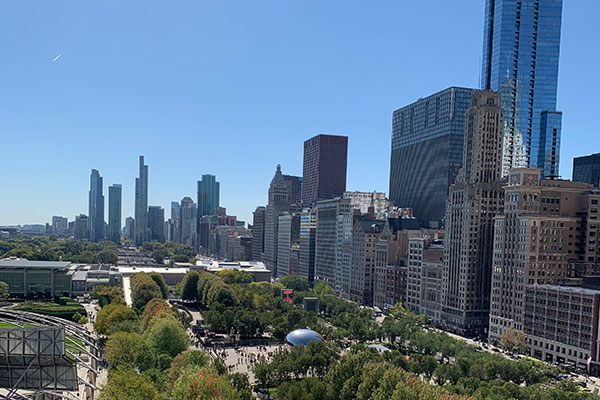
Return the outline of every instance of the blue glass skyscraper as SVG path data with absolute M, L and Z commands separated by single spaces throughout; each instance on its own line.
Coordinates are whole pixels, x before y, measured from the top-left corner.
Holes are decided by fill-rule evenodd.
M 502 107 L 505 112 L 505 132 L 503 154 L 503 175 L 507 175 L 509 168 L 528 166 L 542 169 L 542 175 L 546 177 L 558 177 L 562 113 L 556 111 L 556 106 L 562 11 L 562 0 L 486 0 L 485 13 L 481 84 L 482 88 L 500 92 L 502 97 Z
M 219 207 L 220 183 L 216 181 L 216 176 L 208 174 L 204 174 L 201 180 L 197 182 L 198 192 L 197 190 L 198 200 L 198 209 L 199 217 L 207 215 L 214 215 L 216 208 Z

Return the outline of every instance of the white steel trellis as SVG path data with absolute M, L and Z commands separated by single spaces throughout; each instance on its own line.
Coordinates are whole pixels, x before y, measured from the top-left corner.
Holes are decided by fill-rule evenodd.
M 93 382 L 98 372 L 95 365 L 102 359 L 97 356 L 98 350 L 95 339 L 83 326 L 61 318 L 21 311 L 0 308 L 0 322 L 12 323 L 17 328 L 0 329 L 0 384 L 10 389 L 4 399 L 35 398 L 49 396 L 57 398 L 77 399 L 77 396 L 68 391 L 78 390 L 80 383 L 97 391 L 97 386 L 76 375 L 78 365 L 93 373 Z M 91 361 L 86 362 L 75 353 L 85 353 Z M 76 349 L 73 353 L 69 348 Z

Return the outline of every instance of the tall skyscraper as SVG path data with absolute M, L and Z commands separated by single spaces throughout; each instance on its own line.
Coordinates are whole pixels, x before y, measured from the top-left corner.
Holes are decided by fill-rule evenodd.
M 297 273 L 297 269 L 290 265 L 290 258 L 292 254 L 292 248 L 298 246 L 300 223 L 300 217 L 299 213 L 291 213 L 285 212 L 284 214 L 278 217 L 278 234 L 277 257 L 277 271 L 280 276 Z
M 336 196 L 341 196 L 346 190 L 347 158 L 348 140 L 347 136 L 326 135 L 320 134 L 304 142 L 303 176 L 302 181 L 302 202 L 305 204 L 310 204 L 320 200 L 330 199 Z
M 573 181 L 588 183 L 600 188 L 600 153 L 596 153 L 588 156 L 576 157 L 573 161 Z
M 148 211 L 148 225 L 150 232 L 150 241 L 163 242 L 165 241 L 164 234 L 164 209 L 159 206 L 149 206 Z
M 149 232 L 147 220 L 148 212 L 148 166 L 144 164 L 144 156 L 139 156 L 139 176 L 135 182 L 135 225 L 134 227 L 135 231 L 134 240 L 137 245 L 141 245 L 143 242 L 148 241 L 149 236 L 148 233 Z
M 256 208 L 253 214 L 252 235 L 252 261 L 262 261 L 262 257 L 264 250 L 264 240 L 265 218 L 265 207 L 261 206 Z
M 472 88 L 450 87 L 399 109 L 393 112 L 390 171 L 389 196 L 395 206 L 413 208 L 414 216 L 423 221 L 438 221 L 443 219 L 448 190 L 453 183 L 462 164 L 465 114 L 469 107 Z
M 502 174 L 502 151 L 504 119 L 500 95 L 490 90 L 472 92 L 471 105 L 466 114 L 463 157 L 463 162 L 455 183 L 451 186 L 446 209 L 446 227 L 441 299 L 442 303 L 441 316 L 442 322 L 448 329 L 464 335 L 479 335 L 487 333 L 490 301 L 490 284 L 492 267 L 494 216 L 502 212 L 503 203 Z
M 65 217 L 57 216 L 53 216 L 52 219 L 52 233 L 53 235 L 62 236 L 66 234 L 68 230 L 68 219 Z
M 90 180 L 89 203 L 88 230 L 88 240 L 98 242 L 104 240 L 104 207 L 103 184 L 103 180 L 97 169 L 92 169 Z
M 316 206 L 317 213 L 316 224 L 315 257 L 315 279 L 328 282 L 337 292 L 348 295 L 350 285 L 352 232 L 353 222 L 353 212 L 350 199 L 338 197 L 330 200 L 319 201 Z
M 198 189 L 197 192 L 198 209 L 199 217 L 207 215 L 215 215 L 215 209 L 219 207 L 220 191 L 220 183 L 216 181 L 216 176 L 207 174 L 202 176 L 202 180 L 198 181 L 197 184 Z
M 316 209 L 314 206 L 313 208 L 305 209 L 300 217 L 299 250 L 299 263 L 298 274 L 312 283 L 314 281 L 315 271 L 315 252 L 316 230 Z
M 108 240 L 118 244 L 121 242 L 122 206 L 122 186 L 119 184 L 114 184 L 109 187 L 109 207 L 108 230 Z
M 186 196 L 181 200 L 180 211 L 180 238 L 182 243 L 196 248 L 197 244 L 197 240 L 198 230 L 197 226 L 198 222 L 198 211 L 197 204 L 195 204 L 191 198 Z
M 76 240 L 88 240 L 88 216 L 84 215 L 85 214 L 81 214 L 75 217 L 74 233 L 73 233 Z
M 302 184 L 302 177 L 295 176 L 291 175 L 282 175 L 288 184 L 290 193 L 289 196 L 289 200 L 291 204 L 301 204 L 302 202 L 301 198 Z
M 169 221 L 168 234 L 167 240 L 173 242 L 180 243 L 180 204 L 177 202 L 171 202 L 171 213 Z
M 502 107 L 505 113 L 503 160 L 503 176 L 507 175 L 510 168 L 522 167 L 541 168 L 543 177 L 558 177 L 562 114 L 556 111 L 556 106 L 562 11 L 562 0 L 487 0 L 485 7 L 484 36 L 482 64 L 482 88 L 500 92 L 502 97 Z
M 135 232 L 135 221 L 133 217 L 127 217 L 125 220 L 125 226 L 123 232 L 125 237 L 130 240 L 134 240 Z
M 277 255 L 278 233 L 278 217 L 287 211 L 291 211 L 291 204 L 289 200 L 289 186 L 287 182 L 283 177 L 281 170 L 281 166 L 277 164 L 277 169 L 269 187 L 268 196 L 268 203 L 265 210 L 264 250 L 263 261 L 268 269 L 272 271 L 273 276 L 277 276 Z

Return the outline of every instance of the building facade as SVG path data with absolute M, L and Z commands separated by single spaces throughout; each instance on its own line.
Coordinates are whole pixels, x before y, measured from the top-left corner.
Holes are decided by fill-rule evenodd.
M 147 241 L 149 237 L 148 232 L 149 232 L 148 225 L 148 166 L 144 164 L 144 156 L 139 156 L 139 176 L 135 181 L 135 210 L 134 241 L 138 246 Z
M 386 222 L 383 220 L 360 219 L 356 221 L 352 230 L 351 263 L 351 269 L 349 293 L 349 298 L 357 303 L 368 306 L 373 306 L 375 287 L 375 271 L 387 265 L 387 245 Z
M 215 215 L 215 210 L 219 207 L 220 195 L 220 183 L 216 181 L 216 176 L 208 174 L 204 174 L 201 181 L 197 182 L 198 209 L 199 217 L 207 215 Z
M 90 180 L 89 203 L 88 226 L 88 240 L 98 242 L 104 240 L 104 206 L 103 183 L 103 179 L 100 175 L 98 170 L 92 169 Z
M 181 243 L 187 245 L 197 248 L 197 234 L 198 230 L 197 223 L 198 208 L 191 198 L 186 196 L 181 200 L 180 209 L 180 235 Z
M 374 306 L 378 307 L 383 310 L 389 310 L 397 303 L 406 304 L 406 297 L 408 273 L 408 268 L 405 266 L 388 264 L 383 266 L 380 265 L 376 267 L 375 272 Z
M 161 242 L 161 243 L 165 241 L 164 232 L 165 220 L 164 213 L 164 209 L 159 206 L 149 206 L 148 211 L 148 224 L 150 235 L 149 240 L 155 242 Z
M 341 294 L 347 296 L 349 292 L 350 282 L 353 215 L 350 199 L 338 198 L 328 200 L 318 201 L 316 208 L 315 268 L 315 279 L 325 281 Z
M 68 230 L 68 219 L 65 217 L 57 216 L 53 216 L 52 219 L 52 234 L 58 236 L 63 236 L 67 234 Z
M 593 369 L 592 374 L 597 376 L 599 355 L 598 322 L 600 295 L 600 291 L 581 287 L 576 287 L 534 284 L 526 286 L 524 293 L 524 329 L 527 336 L 527 343 L 533 357 L 552 363 L 556 362 L 563 366 L 569 366 L 588 371 L 588 363 Z
M 262 261 L 262 257 L 264 250 L 265 209 L 266 208 L 262 206 L 258 206 L 253 213 L 252 236 L 252 261 Z
M 325 135 L 321 134 L 309 139 L 304 142 L 303 174 L 302 183 L 302 203 L 309 205 L 321 200 L 330 199 L 336 196 L 342 196 L 346 189 L 347 159 L 348 137 L 344 136 L 330 135 Z
M 278 164 L 275 174 L 270 184 L 268 195 L 269 200 L 265 210 L 264 248 L 263 261 L 267 268 L 273 272 L 273 277 L 278 275 L 277 267 L 278 241 L 278 218 L 285 212 L 291 211 L 291 204 L 289 200 L 290 191 L 289 186 L 281 171 L 281 166 Z
M 119 245 L 121 242 L 121 232 L 122 210 L 122 186 L 119 184 L 114 184 L 109 187 L 109 202 L 108 232 L 107 239 Z
M 444 219 L 444 211 L 450 185 L 454 183 L 456 176 L 462 164 L 465 114 L 469 107 L 472 88 L 450 87 L 399 109 L 393 112 L 390 169 L 389 198 L 396 206 L 413 208 L 414 216 L 423 221 L 440 220 Z
M 541 168 L 543 177 L 558 177 L 562 113 L 556 111 L 559 57 L 562 14 L 562 0 L 487 0 L 485 7 L 484 36 L 482 63 L 482 88 L 500 92 L 505 116 L 503 159 L 503 177 L 508 174 L 509 169 L 522 167 Z
M 278 274 L 282 276 L 288 275 L 294 273 L 294 266 L 290 264 L 291 257 L 293 248 L 297 248 L 299 244 L 300 219 L 300 215 L 296 213 L 290 213 L 286 212 L 278 218 L 278 222 L 277 269 Z M 298 269 L 296 266 L 295 270 L 297 274 Z
M 300 220 L 299 243 L 299 259 L 298 274 L 303 277 L 305 277 L 312 285 L 315 275 L 315 254 L 316 232 L 316 216 L 317 218 L 316 208 L 308 208 L 303 210 Z
M 385 193 L 379 192 L 363 192 L 356 191 L 352 192 L 345 192 L 343 196 L 351 199 L 351 206 L 361 214 L 368 214 L 372 209 L 373 213 L 372 218 L 379 219 L 386 219 L 392 212 L 393 204 L 386 197 Z
M 302 177 L 295 176 L 289 175 L 282 175 L 288 184 L 290 193 L 289 194 L 289 202 L 292 204 L 302 204 Z
M 502 147 L 504 132 L 504 115 L 501 105 L 500 95 L 490 90 L 472 92 L 471 105 L 466 114 L 463 157 L 463 162 L 455 183 L 451 186 L 446 209 L 446 226 L 441 298 L 442 302 L 441 323 L 447 329 L 465 335 L 474 336 L 487 334 L 489 318 L 491 273 L 492 268 L 494 216 L 502 212 L 504 196 L 501 182 L 502 172 Z
M 489 337 L 493 340 L 500 340 L 503 331 L 509 328 L 525 330 L 523 314 L 526 285 L 554 285 L 585 274 L 598 273 L 600 250 L 596 244 L 598 231 L 598 204 L 600 200 L 600 190 L 586 183 L 541 179 L 541 169 L 520 168 L 511 170 L 504 191 L 504 212 L 495 218 Z
M 75 222 L 73 235 L 76 240 L 88 240 L 88 218 L 85 214 L 81 214 L 75 217 Z
M 576 157 L 573 161 L 573 181 L 582 182 L 594 185 L 596 187 L 600 187 L 600 153 L 596 153 L 588 156 Z

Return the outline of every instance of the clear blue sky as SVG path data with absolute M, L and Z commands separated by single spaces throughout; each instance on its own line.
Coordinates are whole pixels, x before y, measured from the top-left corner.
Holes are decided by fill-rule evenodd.
M 279 162 L 285 174 L 302 174 L 302 141 L 318 133 L 349 135 L 348 190 L 388 191 L 391 120 L 392 110 L 451 85 L 477 87 L 482 44 L 483 0 L 381 1 L 198 1 L 37 1 L 0 1 L 0 130 L 2 149 L 0 172 L 0 224 L 49 222 L 52 215 L 73 216 L 78 213 L 86 213 L 90 170 L 96 167 L 104 178 L 106 198 L 108 184 L 123 183 L 123 218 L 133 214 L 134 186 L 139 155 L 144 153 L 149 167 L 149 204 L 165 206 L 185 196 L 196 198 L 196 182 L 204 173 L 216 174 L 221 184 L 221 204 L 238 217 L 250 222 L 253 208 L 266 202 L 268 184 Z M 573 156 L 600 151 L 600 130 L 597 122 L 600 87 L 597 19 L 600 3 L 596 0 L 564 0 L 558 103 L 563 119 L 560 173 L 570 179 Z

